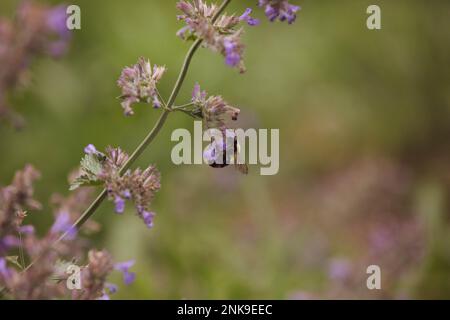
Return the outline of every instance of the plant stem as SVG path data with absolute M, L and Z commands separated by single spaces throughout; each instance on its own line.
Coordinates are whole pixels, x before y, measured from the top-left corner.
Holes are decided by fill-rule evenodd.
M 177 80 L 163 112 L 155 125 L 141 143 L 135 150 L 124 165 L 119 171 L 121 175 L 125 173 L 155 138 L 163 127 L 179 93 L 187 74 L 190 64 L 195 53 L 202 43 L 202 39 L 197 39 L 192 45 L 187 53 Z M 100 205 L 107 197 L 107 193 L 106 189 L 103 189 L 96 199 L 90 205 L 73 225 L 71 229 L 79 230 L 84 224 L 94 213 Z M 216 13 L 212 19 L 212 24 L 216 21 L 220 15 L 231 1 L 232 0 L 224 0 Z M 51 246 L 54 246 L 66 237 L 70 231 L 70 230 L 60 236 Z M 39 257 L 29 264 L 24 270 L 25 271 L 29 269 Z
M 195 105 L 195 103 L 194 102 L 190 102 L 179 106 L 175 106 L 171 109 L 175 111 L 181 109 L 182 109 Z

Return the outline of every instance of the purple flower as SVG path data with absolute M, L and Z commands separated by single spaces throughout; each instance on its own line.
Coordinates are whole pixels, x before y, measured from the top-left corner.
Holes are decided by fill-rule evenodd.
M 348 278 L 351 272 L 351 266 L 350 262 L 344 259 L 335 259 L 330 263 L 329 267 L 328 274 L 331 279 L 336 280 L 344 280 Z
M 106 283 L 105 286 L 108 290 L 110 294 L 113 294 L 117 292 L 118 290 L 118 289 L 117 285 L 110 283 Z
M 207 97 L 207 91 L 201 91 L 200 85 L 196 84 L 193 91 L 192 97 L 192 101 L 196 107 L 201 109 L 203 119 L 207 128 L 226 128 L 225 122 L 230 116 L 232 120 L 237 120 L 240 111 L 239 109 L 229 105 L 221 96 L 211 96 Z
M 7 267 L 6 263 L 6 259 L 2 258 L 0 258 L 0 275 L 3 279 L 7 279 L 11 277 L 11 272 Z
M 17 247 L 20 246 L 20 239 L 16 237 L 11 235 L 7 235 L 2 239 L 0 239 L 0 254 L 3 252 L 8 250 L 13 247 Z
M 114 200 L 115 208 L 116 213 L 120 214 L 124 212 L 125 206 L 125 200 L 120 197 L 116 196 Z
M 153 99 L 153 106 L 156 110 L 157 109 L 161 108 L 161 103 L 157 96 L 154 96 Z
M 207 93 L 205 90 L 201 91 L 201 88 L 199 84 L 197 83 L 196 83 L 193 90 L 192 95 L 192 101 L 195 102 L 200 102 L 206 99 Z
M 216 145 L 212 143 L 208 145 L 203 153 L 203 157 L 207 164 L 210 165 L 214 163 L 218 163 L 218 160 L 216 154 Z
M 222 132 L 222 137 L 214 137 L 212 141 L 205 149 L 203 156 L 208 165 L 221 164 L 231 164 L 232 160 L 235 161 L 234 156 L 235 152 L 234 147 L 236 137 L 235 133 L 231 130 L 226 129 L 226 130 Z
M 18 230 L 20 233 L 27 234 L 33 234 L 34 232 L 34 226 L 30 225 L 23 225 L 25 226 L 20 226 Z
M 225 38 L 223 44 L 224 44 L 225 52 L 225 60 L 226 64 L 232 67 L 238 66 L 241 60 L 241 56 L 238 50 L 237 51 L 238 47 L 231 39 L 227 38 Z
M 129 116 L 135 114 L 132 108 L 132 104 L 139 102 L 152 103 L 155 108 L 161 107 L 161 103 L 158 98 L 157 84 L 161 79 L 166 70 L 164 66 L 151 65 L 150 61 L 141 57 L 135 65 L 124 68 L 117 82 L 118 86 L 121 88 L 122 92 L 121 98 L 122 102 L 121 104 L 125 115 Z
M 257 19 L 251 17 L 250 14 L 252 13 L 252 9 L 251 8 L 247 8 L 243 14 L 239 17 L 239 20 L 244 21 L 246 21 L 248 25 L 252 26 L 256 26 L 259 25 L 260 21 Z
M 84 152 L 87 154 L 96 154 L 98 152 L 94 145 L 92 144 L 90 144 L 84 148 Z
M 278 18 L 281 21 L 286 21 L 291 25 L 296 19 L 296 12 L 300 10 L 300 7 L 291 4 L 286 0 L 259 0 L 258 7 L 265 7 L 265 13 L 269 20 L 273 22 Z
M 243 32 L 243 28 L 237 28 L 241 21 L 245 21 L 250 25 L 258 25 L 258 20 L 250 17 L 252 9 L 247 9 L 241 17 L 234 15 L 229 16 L 225 14 L 220 15 L 213 23 L 212 18 L 217 10 L 215 5 L 208 5 L 204 0 L 197 0 L 189 2 L 185 1 L 180 1 L 177 6 L 184 14 L 178 16 L 178 20 L 184 21 L 187 25 L 176 33 L 184 40 L 197 39 L 202 39 L 204 46 L 212 50 L 221 54 L 225 57 L 227 65 L 238 68 L 241 73 L 245 72 L 245 66 L 242 59 L 244 50 L 244 46 L 241 41 L 241 37 Z M 229 46 L 230 42 L 232 42 L 233 46 Z
M 153 212 L 145 211 L 142 213 L 142 217 L 144 221 L 144 222 L 148 228 L 152 228 L 153 226 L 153 219 L 155 215 Z
M 134 260 L 131 260 L 127 261 L 115 264 L 114 269 L 119 271 L 122 272 L 124 281 L 125 284 L 128 285 L 132 283 L 135 280 L 136 274 L 132 272 L 129 272 L 129 269 L 134 265 L 135 261 Z
M 130 191 L 131 190 L 126 189 L 125 191 L 124 189 L 123 195 L 125 199 L 131 199 L 132 195 Z
M 59 57 L 63 55 L 67 50 L 69 42 L 71 35 L 70 31 L 67 27 L 66 22 L 67 21 L 66 6 L 62 5 L 54 8 L 48 11 L 47 15 L 47 19 L 46 23 L 49 30 L 57 34 L 59 38 L 53 41 L 49 44 L 48 50 L 51 56 L 55 57 Z
M 72 240 L 76 237 L 76 233 L 77 233 L 76 229 L 72 224 L 70 218 L 70 216 L 68 212 L 61 212 L 57 217 L 54 223 L 51 228 L 50 232 L 53 234 L 62 233 L 67 233 L 66 239 L 71 240 Z
M 70 31 L 67 27 L 66 23 L 67 19 L 66 6 L 62 5 L 61 5 L 51 9 L 48 13 L 47 20 L 47 26 L 53 31 L 57 33 L 60 37 L 65 38 L 69 37 L 70 33 Z

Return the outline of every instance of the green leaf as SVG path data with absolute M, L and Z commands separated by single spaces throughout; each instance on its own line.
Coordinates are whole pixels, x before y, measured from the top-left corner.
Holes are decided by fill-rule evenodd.
M 105 155 L 99 152 L 94 154 L 86 154 L 83 158 L 80 163 L 81 168 L 81 172 L 79 176 L 75 180 L 71 182 L 69 190 L 71 191 L 83 186 L 96 186 L 102 184 L 102 181 L 98 177 L 102 170 L 103 164 L 106 159 Z

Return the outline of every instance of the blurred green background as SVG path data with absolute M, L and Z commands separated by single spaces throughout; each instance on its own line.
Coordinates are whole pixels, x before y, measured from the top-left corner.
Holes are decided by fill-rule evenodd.
M 228 102 L 241 108 L 241 127 L 280 128 L 280 172 L 274 176 L 260 176 L 258 166 L 251 166 L 249 176 L 241 176 L 231 168 L 216 170 L 207 166 L 174 166 L 170 160 L 172 130 L 180 127 L 192 129 L 192 120 L 182 114 L 173 114 L 157 139 L 138 161 L 141 167 L 154 162 L 162 173 L 162 188 L 151 207 L 157 212 L 154 229 L 148 231 L 130 208 L 124 216 L 115 215 L 111 204 L 105 202 L 94 216 L 102 225 L 102 230 L 93 240 L 95 247 L 108 249 L 118 261 L 136 258 L 137 281 L 129 287 L 123 287 L 115 297 L 128 299 L 305 298 L 450 298 L 450 42 L 450 1 L 365 1 L 298 0 L 293 2 L 302 6 L 296 24 L 269 23 L 258 9 L 254 15 L 264 21 L 259 27 L 248 28 L 245 37 L 247 74 L 241 75 L 224 65 L 222 57 L 202 48 L 195 57 L 178 102 L 185 103 L 196 80 L 211 94 L 222 94 Z M 38 199 L 47 205 L 44 211 L 29 216 L 43 233 L 51 224 L 52 216 L 47 200 L 53 192 L 68 193 L 67 175 L 78 164 L 85 146 L 91 142 L 101 149 L 108 145 L 120 146 L 130 153 L 152 127 L 160 113 L 145 105 L 137 105 L 135 117 L 124 118 L 117 96 L 121 93 L 115 83 L 123 67 L 134 64 L 139 56 L 149 57 L 153 63 L 167 65 L 168 71 L 158 87 L 165 98 L 169 95 L 189 45 L 174 35 L 182 25 L 176 19 L 175 1 L 152 0 L 106 1 L 72 0 L 82 8 L 82 29 L 74 32 L 69 54 L 60 60 L 40 59 L 34 61 L 30 88 L 14 95 L 12 104 L 27 120 L 26 128 L 18 132 L 2 123 L 0 129 L 0 183 L 8 184 L 15 171 L 32 162 L 43 176 L 36 186 Z M 382 8 L 382 31 L 371 31 L 366 28 L 366 7 L 376 3 Z M 367 290 L 366 285 L 366 267 L 372 264 L 380 265 L 382 272 L 382 290 Z M 0 15 L 12 17 L 18 1 L 1 0 Z M 240 13 L 248 6 L 255 7 L 255 1 L 232 1 L 227 11 Z

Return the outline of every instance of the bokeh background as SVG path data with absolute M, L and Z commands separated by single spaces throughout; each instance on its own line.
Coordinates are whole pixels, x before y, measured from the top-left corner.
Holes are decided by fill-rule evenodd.
M 231 168 L 219 170 L 204 166 L 174 166 L 170 159 L 172 130 L 180 127 L 192 129 L 192 120 L 182 114 L 173 114 L 160 135 L 140 159 L 138 165 L 157 164 L 162 174 L 162 188 L 151 207 L 157 212 L 154 229 L 148 231 L 130 207 L 124 216 L 114 215 L 112 205 L 105 202 L 93 217 L 102 224 L 102 231 L 92 239 L 94 247 L 109 249 L 117 261 L 136 258 L 137 281 L 129 287 L 122 287 L 115 298 L 134 299 L 254 298 L 258 299 L 335 298 L 450 298 L 450 33 L 448 1 L 365 1 L 297 0 L 302 9 L 295 24 L 269 23 L 258 9 L 255 15 L 264 21 L 259 27 L 248 29 L 245 36 L 247 74 L 241 75 L 224 65 L 222 57 L 203 49 L 195 57 L 178 103 L 186 102 L 196 80 L 212 94 L 221 94 L 231 103 L 241 108 L 240 127 L 280 128 L 280 172 L 274 176 L 260 176 L 258 166 L 251 166 L 249 176 L 242 176 Z M 37 198 L 46 204 L 43 211 L 29 216 L 42 233 L 51 225 L 53 217 L 47 199 L 55 192 L 68 194 L 67 175 L 78 163 L 86 144 L 92 143 L 102 150 L 106 145 L 120 146 L 131 153 L 160 114 L 146 105 L 137 106 L 135 117 L 125 118 L 116 97 L 120 94 L 115 82 L 124 66 L 134 64 L 139 56 L 149 57 L 153 63 L 167 65 L 168 72 L 160 83 L 161 94 L 168 97 L 189 45 L 174 36 L 181 25 L 176 19 L 175 1 L 157 0 L 103 1 L 73 0 L 82 9 L 82 29 L 75 32 L 69 54 L 60 60 L 38 59 L 33 63 L 30 87 L 13 95 L 13 107 L 26 118 L 26 127 L 19 132 L 2 122 L 0 126 L 0 182 L 7 185 L 15 172 L 27 163 L 33 163 L 43 174 L 37 185 Z M 376 3 L 382 8 L 382 31 L 371 31 L 366 28 L 366 7 Z M 372 264 L 380 265 L 382 272 L 382 290 L 367 290 L 366 285 L 366 267 Z M 12 17 L 19 0 L 1 0 L 0 15 Z M 232 1 L 227 12 L 241 12 L 248 6 L 255 6 L 255 1 Z

